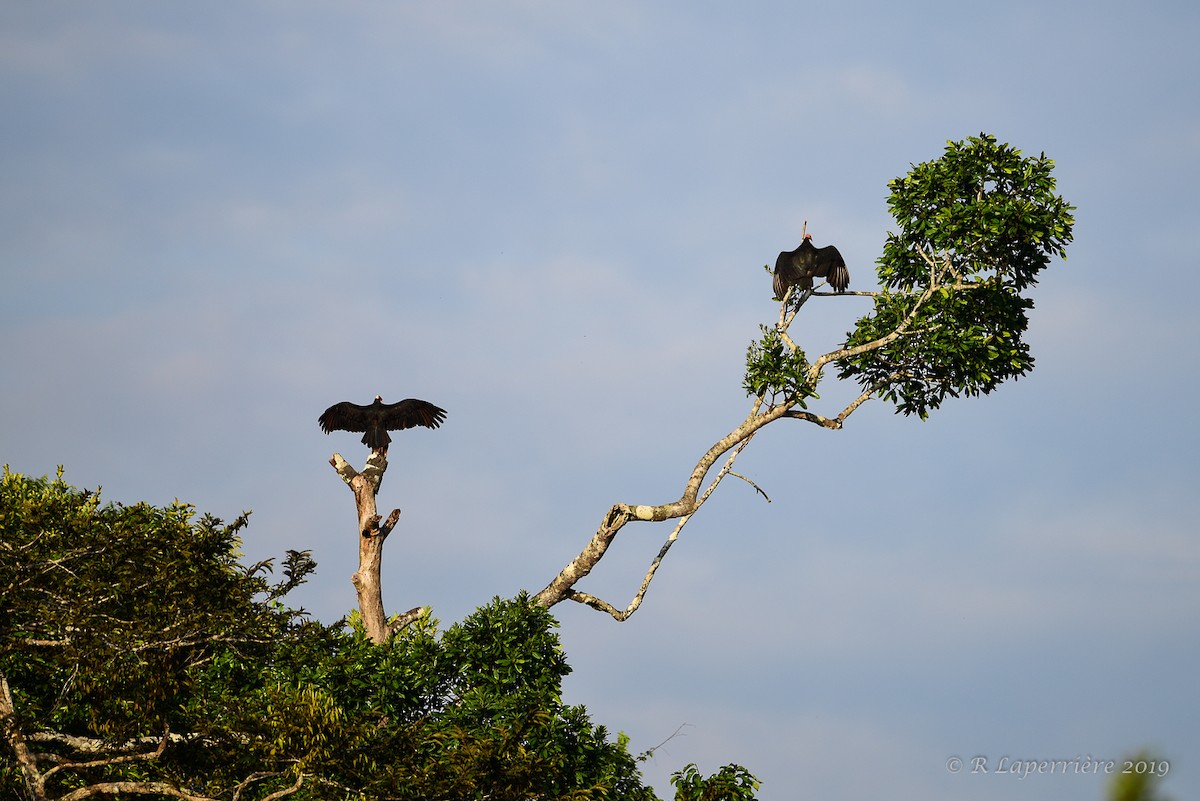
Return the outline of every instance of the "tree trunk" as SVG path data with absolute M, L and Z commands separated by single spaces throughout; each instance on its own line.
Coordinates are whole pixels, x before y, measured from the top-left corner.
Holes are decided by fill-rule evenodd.
M 358 516 L 359 567 L 352 578 L 357 594 L 361 617 L 368 636 L 375 643 L 385 642 L 395 629 L 389 626 L 382 599 L 381 569 L 384 541 L 398 520 L 400 509 L 393 510 L 384 524 L 380 525 L 381 518 L 377 511 L 376 498 L 387 464 L 385 451 L 381 449 L 372 452 L 363 471 L 358 473 L 337 453 L 329 461 L 354 493 Z M 410 622 L 421 609 L 417 608 L 401 618 L 395 628 Z

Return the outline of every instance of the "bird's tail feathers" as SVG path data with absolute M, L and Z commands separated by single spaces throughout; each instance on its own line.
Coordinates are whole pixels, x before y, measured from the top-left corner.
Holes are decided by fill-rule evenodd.
M 837 265 L 832 268 L 828 277 L 828 282 L 833 288 L 837 292 L 841 293 L 847 290 L 850 281 L 848 269 L 845 265 Z
M 372 450 L 386 449 L 390 443 L 391 439 L 386 429 L 373 428 L 369 428 L 365 433 L 361 441 L 365 444 Z

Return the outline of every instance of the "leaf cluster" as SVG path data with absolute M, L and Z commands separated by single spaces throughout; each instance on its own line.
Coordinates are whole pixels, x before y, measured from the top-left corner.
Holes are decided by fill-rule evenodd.
M 753 801 L 755 792 L 761 783 L 743 767 L 735 764 L 725 766 L 709 777 L 704 777 L 695 764 L 690 764 L 672 775 L 672 782 L 676 789 L 675 801 Z
M 938 287 L 926 301 L 910 295 L 885 293 L 875 298 L 873 313 L 859 320 L 855 331 L 848 335 L 847 348 L 878 340 L 899 329 L 903 332 L 885 347 L 841 363 L 839 377 L 854 377 L 865 387 L 875 385 L 881 397 L 895 404 L 899 412 L 925 417 L 947 397 L 972 396 L 989 393 L 1009 378 L 1020 378 L 1033 369 L 1034 359 L 1023 337 L 1028 325 L 1027 311 L 1033 307 L 1033 302 L 1006 288 L 982 283 L 965 292 Z
M 751 343 L 747 350 L 746 369 L 743 380 L 743 388 L 750 397 L 763 397 L 772 403 L 797 404 L 805 408 L 805 399 L 814 395 L 813 389 L 808 382 L 809 364 L 803 350 L 797 347 L 789 347 L 777 328 L 760 325 L 761 337 Z
M 847 337 L 846 347 L 859 351 L 839 363 L 839 375 L 876 390 L 902 413 L 925 417 L 948 396 L 987 394 L 1006 380 L 1026 375 L 1035 364 L 1023 339 L 1033 301 L 1024 295 L 1055 256 L 1064 257 L 1073 229 L 1072 207 L 1056 194 L 1052 161 L 1043 154 L 1029 158 L 987 133 L 961 142 L 949 142 L 941 159 L 914 166 L 906 176 L 891 181 L 888 205 L 900 230 L 889 233 L 877 265 L 882 292 L 875 297 L 872 313 L 860 319 Z
M 1055 193 L 1054 162 L 1043 153 L 1036 157 L 1023 157 L 1020 151 L 998 142 L 995 136 L 981 133 L 962 142 L 948 142 L 942 158 L 913 166 L 908 175 L 889 181 L 888 206 L 900 229 L 888 235 L 883 254 L 878 263 L 880 283 L 891 290 L 909 291 L 929 284 L 929 264 L 919 255 L 922 250 L 948 256 L 964 281 L 995 274 L 1019 292 L 1035 284 L 1038 276 L 1054 256 L 1066 258 L 1065 247 L 1072 240 L 1073 208 Z

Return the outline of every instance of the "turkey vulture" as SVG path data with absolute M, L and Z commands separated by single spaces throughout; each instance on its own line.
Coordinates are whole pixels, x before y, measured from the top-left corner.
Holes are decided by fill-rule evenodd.
M 436 429 L 445 418 L 446 411 L 426 401 L 412 398 L 389 404 L 382 403 L 382 396 L 376 396 L 373 403 L 365 406 L 349 402 L 341 402 L 330 407 L 319 417 L 319 424 L 326 435 L 335 430 L 365 432 L 361 441 L 373 450 L 386 449 L 391 440 L 388 431 L 411 428 L 418 425 Z
M 849 286 L 849 274 L 843 258 L 837 248 L 832 245 L 817 249 L 811 242 L 811 235 L 805 234 L 799 247 L 792 252 L 780 252 L 775 266 L 773 286 L 776 300 L 782 300 L 789 286 L 798 286 L 803 290 L 813 289 L 813 277 L 825 277 L 836 292 L 844 292 Z

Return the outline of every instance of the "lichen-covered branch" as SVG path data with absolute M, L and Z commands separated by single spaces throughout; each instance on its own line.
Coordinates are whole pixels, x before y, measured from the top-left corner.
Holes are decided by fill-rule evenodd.
M 114 781 L 96 783 L 78 789 L 59 797 L 56 801 L 77 801 L 94 796 L 119 796 L 123 794 L 136 795 L 154 795 L 185 799 L 185 801 L 218 801 L 210 797 L 187 793 L 172 785 L 156 781 Z
M 604 611 L 619 621 L 627 620 L 640 606 L 652 580 L 667 553 L 677 540 L 680 532 L 694 513 L 694 509 L 692 513 L 682 515 L 649 567 L 635 596 L 624 610 L 620 610 L 603 600 L 590 594 L 569 589 L 564 595 L 563 600 L 570 600 L 590 606 L 600 611 Z M 738 475 L 730 470 L 737 457 L 749 442 L 753 435 L 749 436 L 739 444 L 728 457 L 718 474 L 696 501 L 695 509 L 699 508 L 710 496 L 726 475 Z M 742 476 L 738 476 L 752 485 L 761 494 L 766 495 L 757 485 Z
M 597 531 L 582 552 L 563 569 L 534 599 L 548 607 L 569 598 L 587 603 L 590 596 L 578 594 L 573 589 L 575 584 L 589 573 L 601 560 L 619 531 L 630 521 L 656 522 L 689 517 L 699 508 L 732 467 L 732 462 L 759 429 L 785 415 L 790 405 L 781 405 L 760 411 L 764 400 L 758 397 L 746 419 L 735 429 L 712 445 L 698 461 L 687 481 L 680 499 L 656 506 L 616 504 L 609 510 Z M 700 488 L 709 471 L 718 460 L 730 451 L 734 452 L 709 489 L 701 497 Z M 639 592 L 639 596 L 644 596 L 646 588 L 678 532 L 674 531 L 658 554 Z M 619 621 L 626 618 L 641 604 L 640 597 L 635 596 L 635 602 L 625 615 L 614 615 Z M 603 608 L 598 599 L 588 605 Z M 610 606 L 603 611 L 618 611 Z
M 58 771 L 64 771 L 85 769 L 131 762 L 155 760 L 159 758 L 165 750 L 170 738 L 169 733 L 165 733 L 158 741 L 157 747 L 151 751 L 134 752 L 94 759 L 82 762 L 61 762 L 45 772 L 42 777 L 47 779 Z

